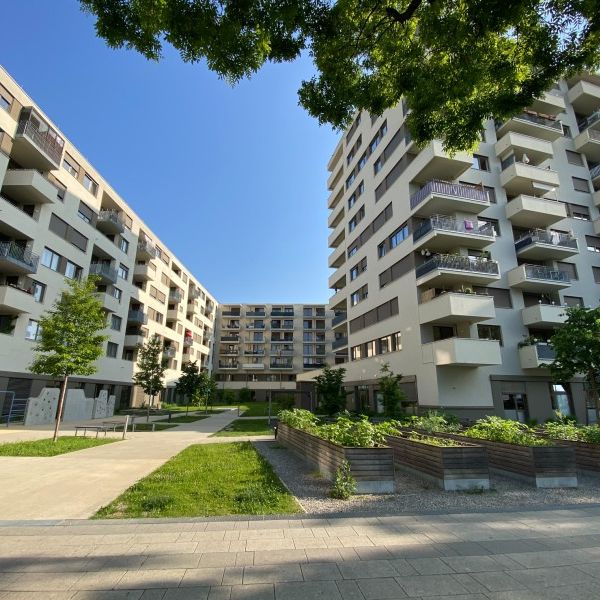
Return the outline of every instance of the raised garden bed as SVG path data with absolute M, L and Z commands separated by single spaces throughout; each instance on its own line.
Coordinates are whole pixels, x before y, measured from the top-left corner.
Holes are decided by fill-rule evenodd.
M 377 494 L 386 493 L 393 493 L 395 489 L 393 450 L 388 447 L 346 447 L 338 445 L 280 422 L 277 431 L 277 441 L 303 459 L 318 468 L 320 472 L 331 480 L 346 459 L 349 463 L 352 475 L 356 481 L 356 492 L 361 493 Z
M 460 441 L 456 441 L 457 445 L 445 447 L 400 435 L 386 437 L 386 441 L 393 451 L 395 465 L 403 470 L 414 474 L 435 483 L 441 488 L 447 491 L 490 489 L 488 461 L 486 450 L 479 444 Z
M 557 445 L 541 446 L 526 446 L 470 437 L 448 433 L 435 433 L 436 436 L 479 445 L 486 448 L 490 471 L 495 471 L 504 475 L 518 478 L 532 483 L 540 488 L 578 487 L 575 451 L 573 447 L 557 442 Z
M 600 444 L 596 444 L 573 440 L 552 439 L 557 444 L 566 446 L 574 449 L 576 467 L 577 471 L 585 474 L 600 475 Z

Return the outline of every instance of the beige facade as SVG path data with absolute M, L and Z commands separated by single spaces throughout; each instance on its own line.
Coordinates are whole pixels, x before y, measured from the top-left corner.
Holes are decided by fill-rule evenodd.
M 564 320 L 564 305 L 598 306 L 600 295 L 600 219 L 600 75 L 586 74 L 561 82 L 521 114 L 503 123 L 486 122 L 480 144 L 474 155 L 459 152 L 450 156 L 436 140 L 420 150 L 412 141 L 404 120 L 409 110 L 403 104 L 375 118 L 361 112 L 335 148 L 328 165 L 330 248 L 330 308 L 333 313 L 335 363 L 344 363 L 351 404 L 375 406 L 378 372 L 383 361 L 405 376 L 405 388 L 418 409 L 444 408 L 470 419 L 492 413 L 515 418 L 544 420 L 556 407 L 576 415 L 583 423 L 594 416 L 586 407 L 583 385 L 576 381 L 553 388 L 547 367 L 554 353 L 546 340 Z M 298 379 L 308 382 L 315 373 L 306 373 Z
M 217 328 L 214 353 L 214 367 L 220 389 L 238 390 L 246 386 L 253 391 L 256 399 L 264 399 L 268 390 L 274 396 L 278 393 L 293 393 L 296 389 L 296 379 L 299 374 L 333 363 L 332 342 L 332 314 L 323 304 L 223 304 L 218 307 Z
M 132 394 L 131 381 L 137 353 L 136 347 L 156 333 L 162 337 L 168 362 L 166 381 L 171 390 L 179 376 L 182 363 L 193 360 L 210 370 L 212 365 L 211 352 L 217 301 L 168 249 L 4 70 L 0 68 L 0 390 L 17 390 L 19 397 L 36 396 L 48 382 L 27 372 L 27 366 L 31 363 L 40 314 L 49 308 L 65 286 L 65 279 L 95 274 L 100 277 L 98 293 L 106 308 L 108 327 L 105 357 L 99 361 L 97 373 L 91 377 L 75 378 L 72 385 L 84 388 L 87 397 L 96 397 L 103 387 L 117 396 L 117 406 L 143 402 L 143 394 Z

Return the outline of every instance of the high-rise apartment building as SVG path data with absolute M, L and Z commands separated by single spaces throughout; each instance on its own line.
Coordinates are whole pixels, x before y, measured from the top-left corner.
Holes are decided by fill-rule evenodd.
M 381 364 L 387 361 L 395 372 L 403 375 L 410 408 L 443 408 L 469 419 L 491 414 L 521 419 L 546 419 L 556 408 L 585 422 L 595 417 L 586 400 L 582 380 L 554 384 L 547 368 L 554 351 L 547 341 L 564 320 L 564 306 L 598 306 L 600 296 L 600 74 L 585 74 L 560 82 L 519 115 L 504 122 L 486 122 L 477 152 L 448 154 L 437 140 L 420 149 L 412 142 L 405 121 L 409 108 L 403 104 L 376 118 L 361 112 L 340 140 L 329 162 L 329 235 L 331 278 L 335 363 L 344 363 L 351 405 L 376 407 L 377 377 Z M 299 377 L 308 381 L 314 373 Z
M 117 405 L 140 404 L 144 394 L 135 393 L 131 383 L 138 345 L 156 333 L 162 338 L 168 366 L 166 381 L 170 399 L 183 362 L 194 361 L 210 370 L 212 362 L 211 349 L 217 304 L 215 299 L 154 234 L 4 70 L 0 68 L 0 391 L 14 391 L 19 398 L 36 397 L 45 386 L 55 386 L 43 377 L 31 375 L 27 370 L 39 331 L 39 316 L 52 305 L 65 286 L 65 280 L 93 274 L 99 276 L 98 291 L 107 313 L 105 356 L 98 361 L 98 373 L 89 377 L 73 377 L 72 387 L 83 389 L 87 398 L 96 398 L 101 389 L 116 397 Z
M 263 400 L 268 392 L 295 392 L 297 375 L 333 363 L 332 344 L 332 314 L 323 304 L 223 304 L 218 307 L 217 326 L 214 354 L 214 368 L 220 389 L 238 390 L 244 387 L 251 389 L 256 399 Z

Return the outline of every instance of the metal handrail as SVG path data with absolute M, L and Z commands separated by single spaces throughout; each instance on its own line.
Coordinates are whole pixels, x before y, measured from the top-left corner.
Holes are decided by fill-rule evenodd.
M 535 229 L 525 234 L 515 242 L 515 250 L 519 250 L 534 243 L 541 243 L 577 249 L 578 247 L 577 240 L 572 235 L 559 232 L 551 232 L 541 229 Z
M 484 203 L 489 203 L 489 199 L 486 191 L 479 187 L 462 184 L 451 183 L 441 180 L 432 180 L 415 193 L 410 196 L 410 208 L 413 209 L 423 201 L 429 195 L 435 193 L 461 198 L 469 199 Z
M 116 269 L 107 264 L 101 263 L 91 263 L 89 270 L 90 275 L 101 275 L 106 277 L 113 281 L 116 281 L 118 276 Z
M 493 238 L 495 234 L 492 224 L 486 223 L 482 228 L 475 224 L 469 218 L 461 221 L 454 218 L 442 215 L 434 215 L 425 221 L 413 232 L 413 241 L 416 241 L 432 230 L 447 231 L 485 236 Z
M 562 131 L 562 122 L 559 120 L 555 120 L 524 112 L 520 114 L 513 117 L 513 119 L 522 120 L 526 120 L 536 124 L 540 125 L 554 129 L 558 129 Z M 500 123 L 496 122 L 496 129 L 499 129 L 504 123 Z
M 28 249 L 20 246 L 13 241 L 6 242 L 0 242 L 0 256 L 25 265 L 31 269 L 36 271 L 39 261 L 39 256 L 35 254 Z
M 439 254 L 434 256 L 426 262 L 416 268 L 416 278 L 420 277 L 433 270 L 439 268 L 491 274 L 495 275 L 499 274 L 499 267 L 497 261 L 480 259 L 466 256 L 450 255 L 445 255 Z
M 599 164 L 590 169 L 590 178 L 593 179 L 599 176 L 600 176 L 600 164 Z
M 578 122 L 578 127 L 581 132 L 586 129 L 600 120 L 600 110 L 598 110 L 593 113 L 587 117 L 579 121 Z
M 570 282 L 570 278 L 567 272 L 562 271 L 542 265 L 523 264 L 522 266 L 524 269 L 526 279 L 536 279 L 569 283 Z
M 44 132 L 35 127 L 30 119 L 30 114 L 27 119 L 22 119 L 19 121 L 16 133 L 20 135 L 26 135 L 52 159 L 56 164 L 60 165 L 62 154 L 64 147 L 64 141 L 59 142 L 59 138 L 54 130 L 44 123 L 48 128 Z M 36 119 L 42 122 L 41 118 L 36 115 Z

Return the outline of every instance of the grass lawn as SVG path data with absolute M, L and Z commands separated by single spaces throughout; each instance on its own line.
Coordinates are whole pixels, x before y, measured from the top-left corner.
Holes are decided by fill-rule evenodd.
M 257 515 L 298 513 L 300 509 L 294 498 L 283 486 L 271 467 L 248 442 L 205 445 L 193 445 L 184 450 L 155 471 L 135 484 L 107 506 L 102 508 L 95 514 L 93 518 L 193 517 L 240 514 Z
M 58 438 L 57 442 L 53 442 L 51 438 L 32 441 L 14 442 L 0 444 L 0 456 L 17 456 L 40 457 L 47 457 L 77 451 L 83 449 L 115 442 L 120 440 L 113 438 L 106 438 L 64 436 Z
M 214 434 L 210 437 L 231 437 L 241 435 L 273 435 L 273 429 L 267 425 L 269 419 L 237 419 L 231 423 L 225 428 Z

